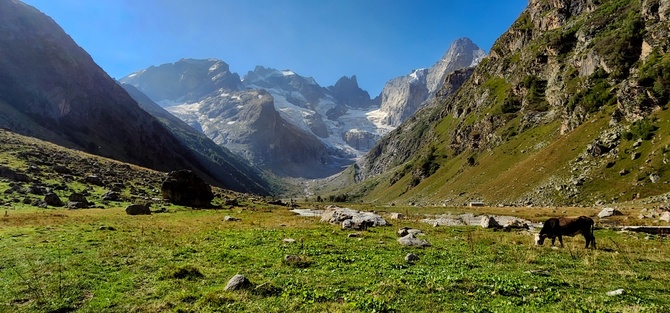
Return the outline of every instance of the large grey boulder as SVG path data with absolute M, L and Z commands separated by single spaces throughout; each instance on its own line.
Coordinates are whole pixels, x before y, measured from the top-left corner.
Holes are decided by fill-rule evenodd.
M 169 173 L 166 179 L 162 182 L 161 191 L 164 198 L 175 204 L 194 207 L 209 207 L 214 197 L 210 186 L 190 170 L 177 170 Z
M 138 204 L 134 204 L 127 206 L 125 210 L 128 215 L 149 215 L 152 213 L 151 212 L 150 208 L 144 205 Z
M 604 208 L 598 215 L 599 218 L 605 218 L 613 216 L 622 215 L 623 215 L 623 213 L 613 208 Z
M 371 212 L 359 211 L 348 208 L 342 208 L 334 206 L 328 206 L 321 216 L 321 221 L 343 226 L 343 228 L 361 229 L 362 228 L 382 226 L 391 226 L 384 218 L 377 214 Z

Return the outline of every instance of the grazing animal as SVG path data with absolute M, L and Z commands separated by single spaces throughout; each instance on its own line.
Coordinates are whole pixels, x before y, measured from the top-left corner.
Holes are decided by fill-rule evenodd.
M 551 238 L 552 242 L 553 246 L 557 236 L 562 248 L 563 246 L 562 236 L 574 236 L 581 233 L 587 242 L 585 248 L 588 248 L 591 243 L 592 248 L 596 249 L 596 243 L 593 231 L 594 222 L 591 218 L 584 216 L 578 216 L 580 217 L 572 218 L 568 217 L 552 218 L 548 219 L 544 224 L 537 241 L 537 245 L 542 245 L 546 238 Z

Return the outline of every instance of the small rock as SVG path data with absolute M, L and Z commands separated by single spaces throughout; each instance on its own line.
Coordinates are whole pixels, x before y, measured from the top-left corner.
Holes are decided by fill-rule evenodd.
M 416 238 L 413 234 L 409 234 L 403 237 L 402 237 L 397 240 L 401 245 L 406 246 L 429 247 L 431 245 L 428 241 Z
M 624 289 L 615 289 L 617 290 L 610 291 L 605 294 L 608 296 L 615 296 L 624 294 Z
M 224 289 L 224 290 L 229 291 L 253 288 L 253 284 L 244 276 L 240 274 L 237 274 L 230 279 Z
M 598 215 L 599 218 L 605 218 L 618 215 L 623 215 L 621 212 L 613 208 L 604 208 Z
M 656 183 L 660 181 L 660 177 L 659 175 L 654 173 L 649 176 L 649 178 L 652 183 Z
M 121 201 L 120 194 L 119 192 L 112 191 L 108 191 L 102 196 L 102 200 L 109 201 Z
M 419 260 L 419 257 L 416 255 L 412 253 L 408 253 L 405 257 L 405 261 L 411 263 Z
M 296 240 L 292 238 L 286 238 L 282 240 L 282 242 L 287 244 L 291 244 L 296 242 Z
M 341 228 L 344 229 L 349 229 L 353 228 L 353 222 L 349 219 L 342 221 Z
M 356 238 L 360 236 L 360 234 L 358 233 L 350 233 L 349 235 L 348 233 L 348 238 Z
M 99 186 L 103 186 L 104 184 L 102 180 L 99 176 L 95 175 L 90 175 L 85 178 L 85 182 L 91 184 Z
M 224 221 L 229 222 L 241 221 L 241 219 L 229 216 L 225 216 L 224 219 Z
M 624 176 L 630 173 L 629 172 L 627 169 L 621 169 L 623 170 L 619 171 L 619 175 L 622 176 Z
M 635 152 L 631 153 L 631 160 L 635 160 L 639 158 L 641 155 L 641 153 L 639 152 Z
M 659 220 L 666 222 L 670 222 L 670 212 L 666 211 L 664 211 L 659 218 Z
M 404 219 L 404 215 L 400 213 L 391 213 L 390 215 L 390 219 Z
M 398 233 L 398 236 L 403 237 L 408 235 L 409 234 L 414 235 L 423 234 L 423 232 L 421 230 L 417 229 L 412 229 L 408 227 L 404 227 L 400 229 L 399 229 L 397 233 Z
M 127 206 L 125 210 L 128 215 L 149 215 L 152 213 L 151 212 L 150 208 L 144 205 L 140 204 L 132 204 L 128 206 Z

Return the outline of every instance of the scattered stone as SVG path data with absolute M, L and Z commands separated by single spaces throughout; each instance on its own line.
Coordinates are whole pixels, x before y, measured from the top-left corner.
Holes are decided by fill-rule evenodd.
M 47 205 L 56 207 L 60 207 L 64 206 L 64 204 L 60 198 L 54 193 L 47 193 L 44 198 L 44 201 Z
M 28 186 L 27 192 L 31 194 L 38 195 L 44 195 L 47 193 L 47 189 L 45 187 L 37 185 L 33 185 L 29 187 Z
M 481 217 L 481 224 L 480 222 L 481 227 L 486 228 L 497 228 L 501 227 L 493 217 L 487 216 L 485 215 Z
M 102 180 L 99 176 L 95 175 L 90 175 L 85 178 L 85 182 L 91 184 L 99 186 L 103 186 L 104 184 Z
M 53 171 L 59 174 L 72 174 L 72 171 L 68 168 L 64 166 L 60 165 L 54 165 L 52 168 Z
M 109 201 L 121 201 L 120 193 L 115 191 L 108 191 L 102 196 L 102 200 Z
M 352 229 L 353 227 L 353 223 L 349 218 L 348 220 L 344 220 L 341 225 L 342 229 Z
M 400 213 L 391 213 L 390 215 L 390 219 L 404 219 L 404 215 Z
M 652 183 L 656 183 L 660 181 L 660 176 L 658 174 L 654 173 L 649 176 L 649 178 Z
M 234 198 L 230 199 L 229 198 L 225 198 L 223 204 L 227 206 L 239 206 L 239 204 L 238 199 Z
M 24 173 L 20 173 L 15 171 L 8 167 L 0 165 L 0 177 L 6 178 L 10 180 L 10 181 L 23 182 L 30 182 L 30 177 L 28 176 Z
M 149 215 L 152 213 L 151 212 L 150 208 L 144 205 L 140 204 L 132 204 L 128 206 L 127 206 L 125 210 L 125 212 L 129 215 Z
M 404 228 L 400 228 L 397 233 L 399 237 L 403 237 L 408 235 L 411 234 L 415 236 L 419 234 L 423 234 L 423 232 L 422 231 L 418 229 L 414 229 L 407 227 L 402 227 Z
M 641 155 L 641 153 L 636 151 L 636 152 L 631 153 L 631 160 L 635 160 L 639 158 Z
M 622 215 L 624 214 L 613 208 L 604 208 L 598 215 L 599 218 L 605 218 L 613 216 Z
M 659 220 L 666 222 L 670 222 L 670 212 L 666 211 L 664 211 L 659 218 Z
M 410 253 L 408 253 L 405 257 L 405 261 L 409 263 L 412 263 L 419 260 L 419 258 L 416 254 Z
M 253 284 L 244 276 L 240 274 L 237 274 L 230 279 L 224 289 L 224 290 L 229 291 L 247 289 L 253 288 Z
M 416 238 L 413 234 L 409 234 L 403 237 L 402 237 L 397 240 L 401 245 L 406 246 L 427 247 L 431 246 L 431 245 L 428 241 Z
M 478 201 L 473 201 L 468 204 L 469 207 L 483 207 L 485 205 L 484 202 Z
M 282 242 L 287 244 L 291 244 L 296 242 L 296 240 L 292 238 L 286 238 L 282 240 Z
M 241 221 L 241 219 L 229 216 L 225 216 L 224 219 L 224 221 L 228 222 L 232 222 Z
M 162 183 L 161 190 L 164 199 L 169 199 L 173 204 L 195 207 L 209 207 L 214 196 L 209 185 L 191 171 L 189 170 L 181 170 L 170 172 L 167 177 Z
M 348 233 L 348 238 L 356 238 L 360 236 L 360 233 L 350 233 L 349 235 Z
M 615 289 L 617 290 L 610 291 L 605 294 L 608 296 L 616 296 L 624 294 L 624 289 Z

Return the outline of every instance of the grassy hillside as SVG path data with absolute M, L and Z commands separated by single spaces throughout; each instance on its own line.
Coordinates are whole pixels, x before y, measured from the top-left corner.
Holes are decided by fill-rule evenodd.
M 670 56 L 667 52 L 670 9 L 665 1 L 643 4 L 637 0 L 611 0 L 588 5 L 580 1 L 539 1 L 532 1 L 511 28 L 496 41 L 488 58 L 479 65 L 470 79 L 453 96 L 437 99 L 381 141 L 355 168 L 335 179 L 316 193 L 350 200 L 383 203 L 461 204 L 476 200 L 505 205 L 580 205 L 609 204 L 650 197 L 649 202 L 668 202 L 667 196 L 659 196 L 670 191 L 668 168 L 670 136 L 667 91 L 670 87 Z

